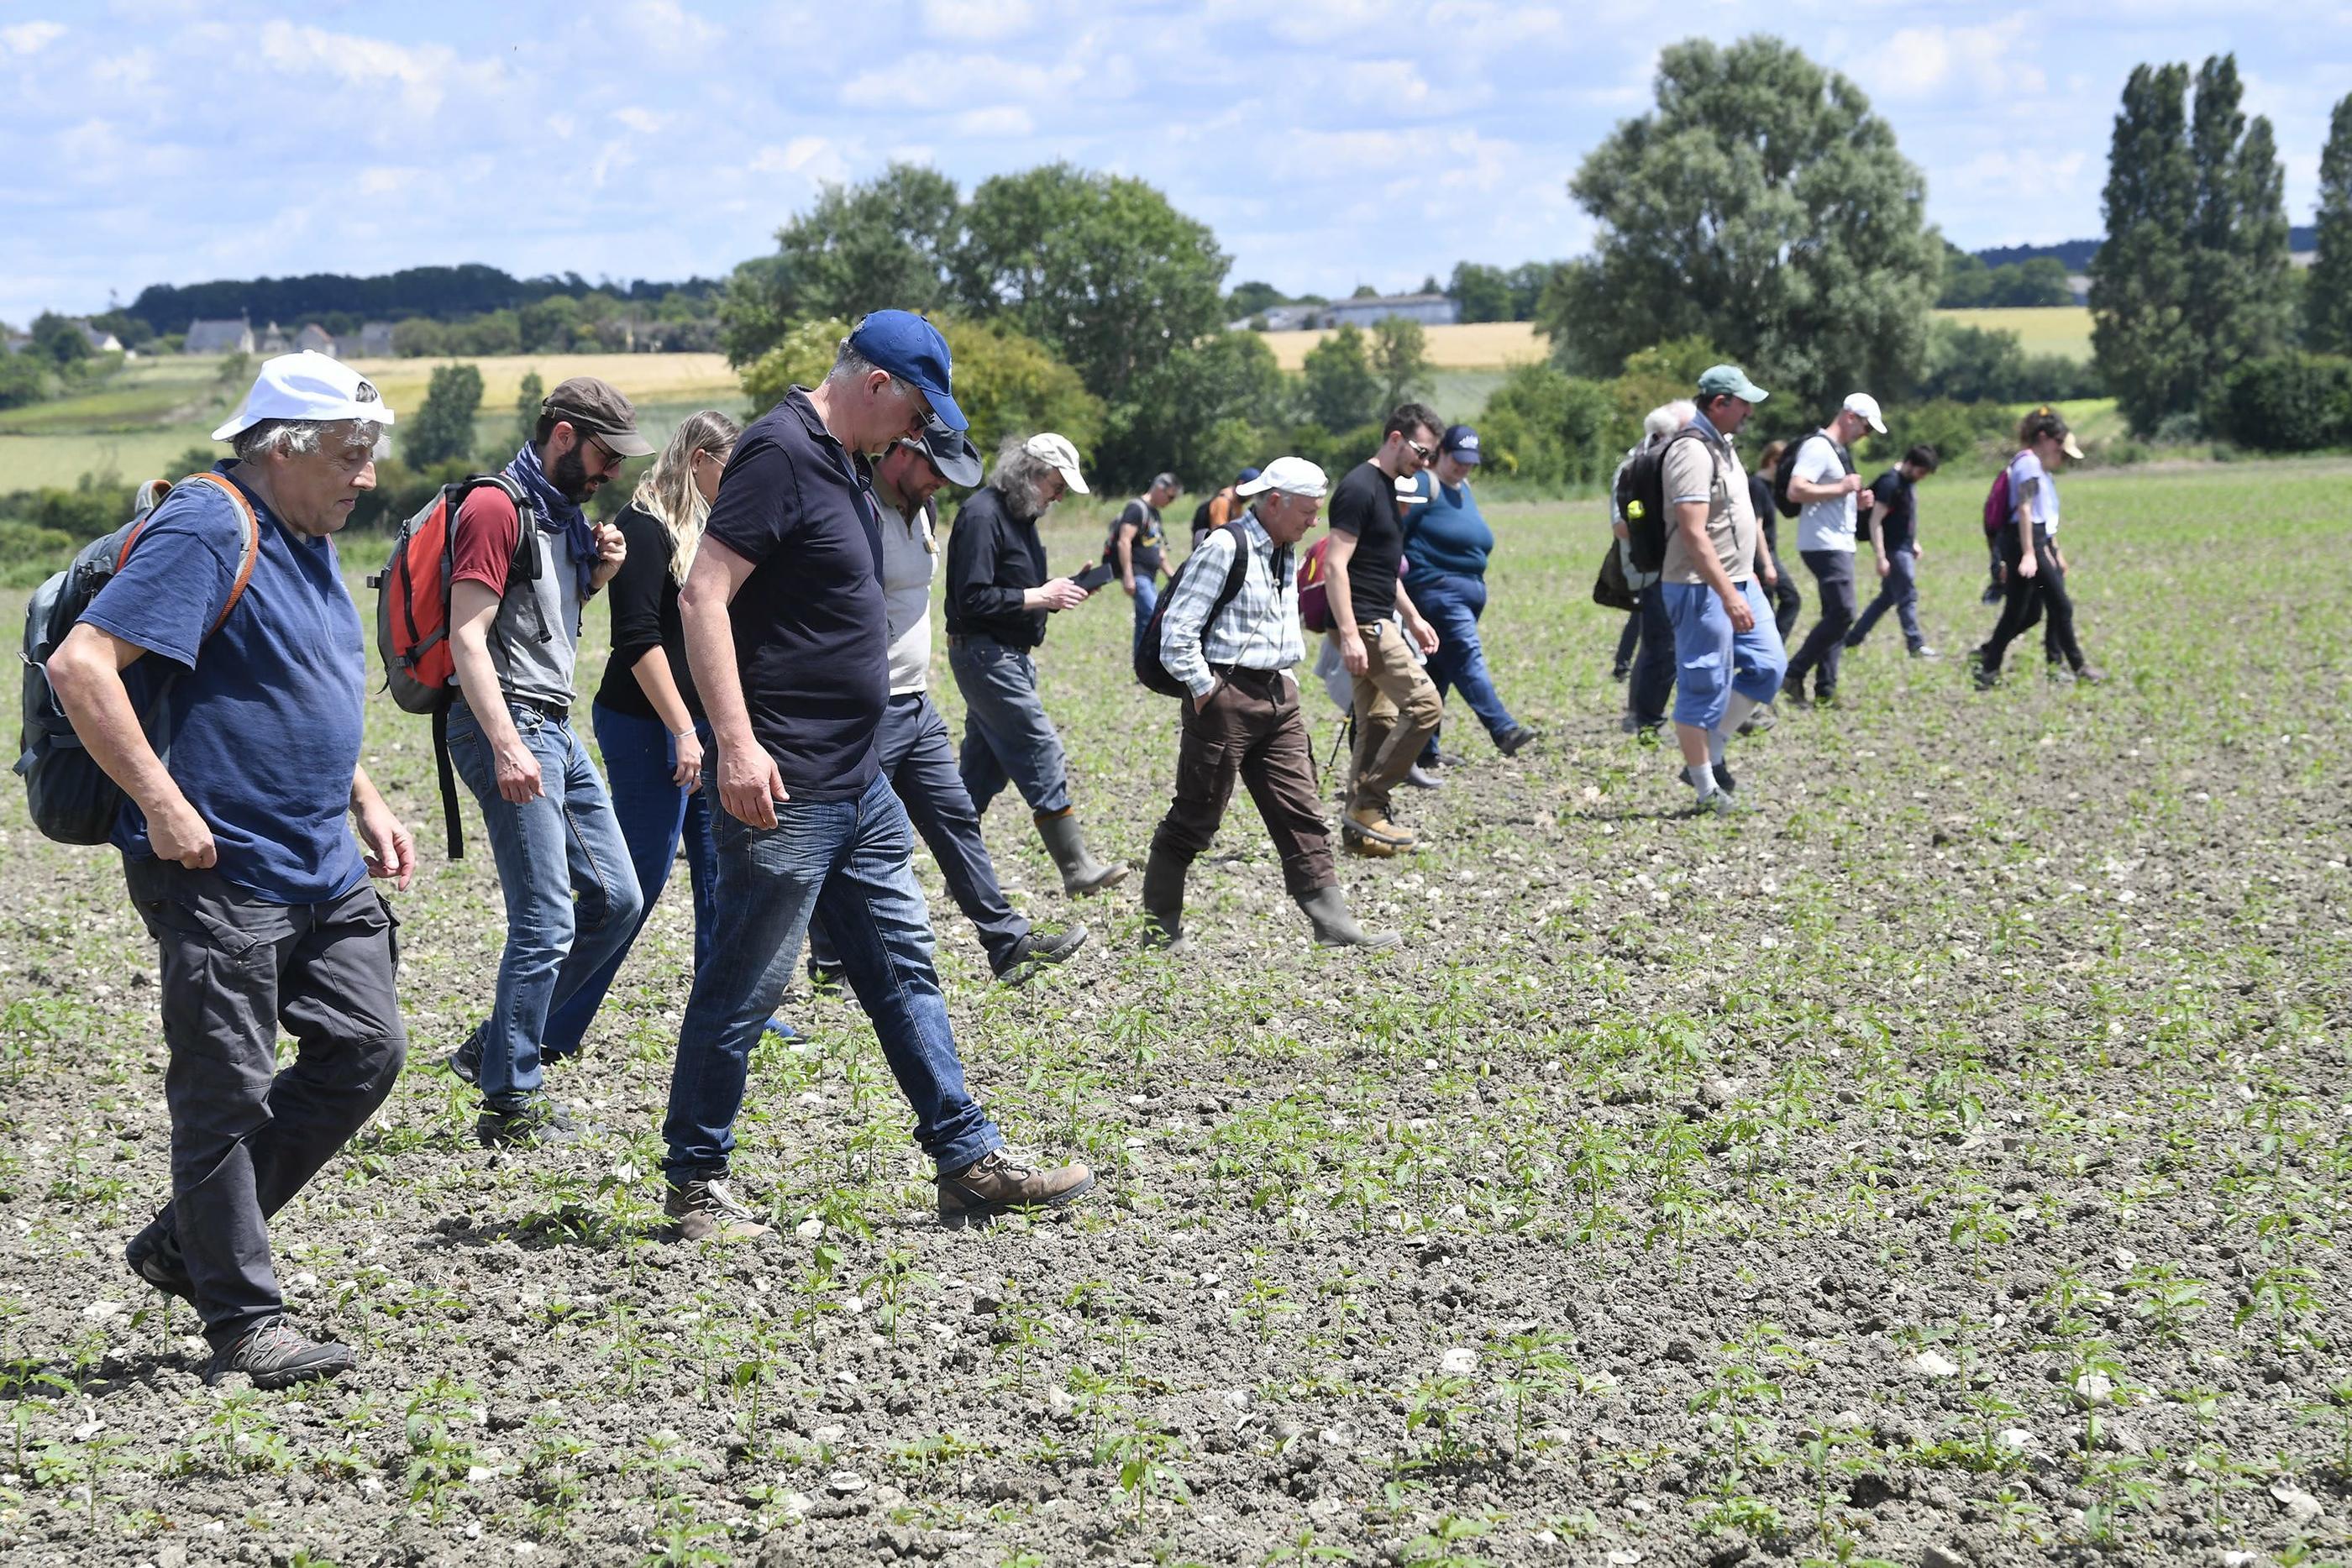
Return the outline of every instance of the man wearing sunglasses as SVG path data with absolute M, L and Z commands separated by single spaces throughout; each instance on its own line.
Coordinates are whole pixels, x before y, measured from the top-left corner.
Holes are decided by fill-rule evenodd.
M 539 1046 L 547 1016 L 633 935 L 643 897 L 604 781 L 571 724 L 576 646 L 583 604 L 620 570 L 626 550 L 619 528 L 588 519 L 583 503 L 652 447 L 636 431 L 631 402 L 601 379 L 567 379 L 546 396 L 532 436 L 493 484 L 468 492 L 452 525 L 451 640 L 458 692 L 446 721 L 451 762 L 479 803 L 506 904 L 507 934 L 491 1013 L 448 1061 L 452 1072 L 478 1085 L 484 1103 L 476 1134 L 487 1145 L 557 1144 L 575 1136 L 569 1116 L 544 1092 Z
M 1425 404 L 1399 404 L 1387 420 L 1381 449 L 1346 476 L 1332 493 L 1325 573 L 1332 634 L 1352 683 L 1355 737 L 1348 809 L 1342 823 L 1343 843 L 1356 853 L 1384 858 L 1415 847 L 1416 836 L 1390 820 L 1391 796 L 1441 722 L 1443 699 L 1405 640 L 1410 637 L 1423 655 L 1436 652 L 1439 635 L 1419 612 L 1401 578 L 1405 528 L 1398 500 L 1398 482 L 1412 480 L 1434 462 L 1444 422 Z

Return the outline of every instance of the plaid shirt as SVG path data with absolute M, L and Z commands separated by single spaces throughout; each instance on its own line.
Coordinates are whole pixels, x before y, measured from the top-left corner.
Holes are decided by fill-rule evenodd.
M 1296 577 L 1289 547 L 1276 548 L 1253 512 L 1244 512 L 1234 523 L 1211 530 L 1187 563 L 1182 580 L 1172 588 L 1161 621 L 1161 655 L 1165 668 L 1197 697 L 1208 695 L 1217 685 L 1212 666 L 1237 665 L 1265 672 L 1288 669 L 1304 659 L 1304 643 L 1297 613 Z M 1250 553 L 1244 577 L 1237 594 L 1203 633 L 1203 625 L 1231 569 L 1231 550 L 1244 542 Z

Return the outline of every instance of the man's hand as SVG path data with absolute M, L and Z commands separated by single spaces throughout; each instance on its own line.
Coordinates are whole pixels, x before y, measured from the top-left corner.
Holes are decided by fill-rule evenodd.
M 1193 713 L 1197 715 L 1203 713 L 1209 701 L 1213 699 L 1215 695 L 1216 688 L 1213 685 L 1209 692 L 1199 694 L 1188 694 L 1187 700 Z
M 677 755 L 677 764 L 673 770 L 673 782 L 690 794 L 699 788 L 702 768 L 703 751 L 698 734 L 691 728 L 673 736 Z
M 1924 547 L 1916 541 L 1911 548 L 1916 566 L 1917 562 L 1924 560 L 1925 557 Z
M 1088 592 L 1068 577 L 1053 579 L 1043 585 L 1024 591 L 1024 609 L 1033 610 L 1042 609 L 1053 612 L 1074 607 L 1088 598 Z
M 149 844 L 157 859 L 175 862 L 189 869 L 206 869 L 216 863 L 216 846 L 209 827 L 183 795 L 174 789 L 173 798 L 146 813 Z
M 777 827 L 776 804 L 789 800 L 777 764 L 753 738 L 746 735 L 739 741 L 719 741 L 719 776 L 721 804 L 730 814 L 751 826 L 764 830 Z
M 412 833 L 379 801 L 360 811 L 359 829 L 368 848 L 362 859 L 371 877 L 393 879 L 397 891 L 408 890 L 417 865 Z
M 1125 591 L 1130 598 L 1134 597 L 1137 591 L 1136 582 L 1132 576 L 1122 579 L 1122 586 Z
M 1433 654 L 1440 648 L 1441 639 L 1434 626 L 1424 619 L 1416 617 L 1409 630 L 1424 656 Z
M 597 557 L 602 564 L 616 569 L 625 561 L 626 554 L 625 538 L 621 529 L 610 524 L 601 522 L 594 525 L 593 529 Z
M 1762 569 L 1760 575 L 1767 588 L 1777 588 L 1780 578 L 1776 563 L 1767 563 Z
M 1876 557 L 1876 574 L 1883 580 L 1891 572 L 1891 562 L 1887 555 L 1881 553 Z
M 2029 580 L 2036 578 L 2039 573 L 2037 555 L 2029 552 L 2023 555 L 2020 566 L 2020 570 L 2022 576 Z
M 1853 494 L 1863 489 L 1864 484 L 1858 472 L 1843 475 L 1834 494 Z
M 518 737 L 509 749 L 496 752 L 494 762 L 495 782 L 500 798 L 510 804 L 525 804 L 540 797 L 542 792 L 542 782 L 540 766 L 535 757 Z
M 1754 615 L 1744 596 L 1736 591 L 1721 597 L 1735 632 L 1743 633 L 1753 630 L 1755 623 Z
M 1352 675 L 1360 676 L 1368 673 L 1370 665 L 1368 651 L 1360 632 L 1351 630 L 1339 634 L 1339 641 L 1344 667 Z

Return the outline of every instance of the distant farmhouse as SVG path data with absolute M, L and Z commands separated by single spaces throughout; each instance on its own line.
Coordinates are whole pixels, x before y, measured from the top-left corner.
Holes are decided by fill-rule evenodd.
M 394 357 L 394 323 L 380 320 L 362 323 L 358 338 L 356 357 L 366 359 L 381 359 Z
M 1234 323 L 1235 329 L 1244 329 L 1260 320 L 1267 331 L 1307 330 L 1349 325 L 1367 327 L 1389 319 L 1403 319 L 1429 325 L 1452 325 L 1459 319 L 1456 301 L 1443 293 L 1417 293 L 1405 295 L 1360 298 L 1323 304 L 1273 306 L 1249 320 Z
M 294 335 L 292 348 L 298 351 L 316 351 L 330 357 L 337 357 L 337 340 L 319 325 L 313 323 L 305 325 Z
M 183 352 L 192 355 L 252 353 L 256 347 L 255 335 L 248 320 L 242 319 L 193 319 L 184 340 Z

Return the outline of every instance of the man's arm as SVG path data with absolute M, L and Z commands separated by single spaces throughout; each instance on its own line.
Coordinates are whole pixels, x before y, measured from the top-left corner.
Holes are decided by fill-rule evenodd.
M 752 562 L 705 533 L 679 601 L 688 664 L 717 744 L 720 803 L 731 815 L 751 826 L 771 830 L 777 825 L 775 803 L 789 800 L 777 766 L 753 735 L 736 661 L 730 604 L 753 569 Z
M 1118 530 L 1116 539 L 1116 557 L 1119 579 L 1125 591 L 1132 597 L 1136 591 L 1132 554 L 1133 545 L 1139 530 L 1137 524 L 1122 522 Z
M 1405 629 L 1415 640 L 1424 655 L 1435 653 L 1440 645 L 1441 640 L 1433 626 L 1423 618 L 1412 601 L 1403 581 L 1400 580 L 1395 601 L 1401 621 Z
M 1890 573 L 1891 565 L 1884 539 L 1883 519 L 1887 507 L 1874 487 L 1864 493 L 1860 504 L 1867 522 L 1867 532 L 1875 558 L 1877 573 L 1882 579 Z
M 1798 469 L 1792 472 L 1788 488 L 1790 498 L 1801 503 L 1811 503 L 1835 500 L 1861 490 L 1864 483 L 1857 472 L 1850 473 L 1843 471 L 1832 477 L 1822 479 L 1810 478 L 1802 471 L 1802 448 L 1797 457 Z
M 2033 536 L 2034 515 L 2032 502 L 2038 481 L 2029 481 L 2015 498 L 2014 519 L 2021 541 L 2021 560 L 2019 570 L 2025 578 L 2032 578 L 2038 575 L 2038 566 Z
M 351 793 L 351 809 L 369 849 L 364 861 L 371 876 L 394 878 L 397 890 L 405 891 L 411 883 L 416 865 L 413 838 L 407 830 L 390 810 L 363 767 L 355 768 Z
M 488 636 L 499 612 L 500 597 L 488 584 L 467 578 L 453 584 L 450 634 L 453 663 L 458 685 L 492 752 L 496 787 L 502 800 L 521 805 L 540 797 L 543 785 L 537 759 L 522 742 L 511 716 L 488 645 Z
M 51 687 L 86 750 L 112 781 L 139 807 L 146 820 L 150 846 L 156 856 L 196 870 L 215 865 L 217 854 L 211 831 L 186 799 L 152 747 L 120 673 L 146 651 L 84 622 L 74 626 L 45 665 Z
M 1206 659 L 1202 641 L 1214 600 L 1231 569 L 1231 551 L 1241 543 L 1230 528 L 1212 531 L 1196 553 L 1203 558 L 1176 586 L 1161 615 L 1160 652 L 1164 668 L 1188 688 L 1194 711 L 1200 711 L 1216 687 L 1216 678 Z
M 1676 503 L 1676 520 L 1685 550 L 1707 584 L 1723 602 L 1737 632 L 1752 630 L 1755 619 L 1743 595 L 1738 592 L 1718 559 L 1707 533 L 1709 502 L 1703 500 Z
M 1356 622 L 1347 569 L 1359 543 L 1355 535 L 1335 530 L 1329 534 L 1324 559 L 1326 600 L 1331 623 L 1342 654 L 1343 663 L 1350 674 L 1363 674 L 1369 670 L 1369 655 Z

